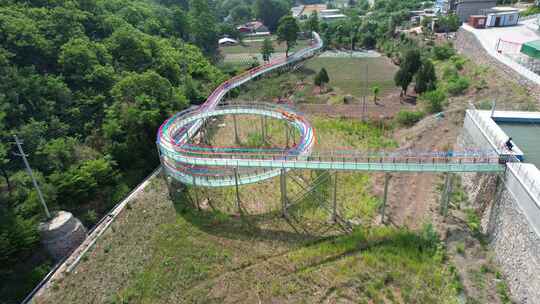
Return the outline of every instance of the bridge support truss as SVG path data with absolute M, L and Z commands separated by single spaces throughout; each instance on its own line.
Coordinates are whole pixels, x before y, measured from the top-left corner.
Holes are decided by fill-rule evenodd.
M 310 203 L 316 203 L 320 208 L 328 213 L 328 221 L 339 226 L 344 232 L 352 232 L 352 224 L 341 216 L 338 209 L 338 200 L 337 196 L 338 190 L 338 172 L 323 171 L 316 176 L 306 180 L 302 175 L 298 174 L 293 170 L 282 169 L 280 175 L 280 188 L 282 211 L 282 215 L 289 223 L 294 222 L 299 224 L 299 220 L 291 210 L 295 208 L 300 208 L 303 203 L 307 200 L 314 200 Z M 287 180 L 290 180 L 292 185 L 300 190 L 289 196 L 287 185 Z M 332 189 L 332 196 L 323 194 L 320 188 L 324 185 L 330 185 Z

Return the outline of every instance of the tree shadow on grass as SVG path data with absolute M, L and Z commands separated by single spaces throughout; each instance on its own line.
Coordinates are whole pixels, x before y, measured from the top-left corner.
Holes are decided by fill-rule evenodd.
M 404 103 L 412 105 L 416 105 L 417 103 L 417 96 L 410 95 L 406 95 L 401 99 L 402 103 Z
M 297 70 L 296 72 L 299 73 L 301 73 L 307 76 L 312 76 L 316 74 L 318 72 L 314 70 L 305 66 L 306 65 L 301 65 Z

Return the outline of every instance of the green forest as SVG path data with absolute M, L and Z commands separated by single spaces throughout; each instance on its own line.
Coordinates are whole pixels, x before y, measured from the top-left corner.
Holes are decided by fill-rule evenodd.
M 212 63 L 216 56 L 218 25 L 206 0 L 195 0 L 188 2 L 165 1 L 161 4 L 143 0 L 43 0 L 9 1 L 0 3 L 0 169 L 0 279 L 2 283 L 0 298 L 8 301 L 25 295 L 53 263 L 40 253 L 37 223 L 45 217 L 30 178 L 24 169 L 22 159 L 14 154 L 13 133 L 19 136 L 50 210 L 66 210 L 72 212 L 89 228 L 134 186 L 159 164 L 154 138 L 157 128 L 168 116 L 193 104 L 201 103 L 216 85 L 226 78 Z M 30 276 L 19 280 L 20 272 L 31 272 Z M 23 264 L 21 270 L 13 265 Z
M 23 141 L 23 147 L 50 209 L 71 211 L 89 229 L 159 164 L 155 142 L 157 128 L 169 116 L 191 105 L 201 104 L 212 89 L 236 71 L 221 66 L 217 40 L 225 35 L 240 37 L 234 26 L 255 18 L 261 20 L 274 32 L 280 18 L 287 14 L 295 1 L 284 0 L 4 0 L 0 2 L 0 281 L 0 302 L 15 303 L 24 297 L 49 270 L 54 262 L 48 258 L 39 245 L 38 223 L 44 219 L 44 212 L 20 156 L 15 155 L 14 133 Z M 392 37 L 393 29 L 407 18 L 406 10 L 420 6 L 420 0 L 378 0 L 369 18 L 364 17 L 369 7 L 366 0 L 361 0 L 345 12 L 350 18 L 333 24 L 303 22 L 300 28 L 320 31 L 328 46 L 339 47 L 357 44 L 364 47 L 385 46 Z

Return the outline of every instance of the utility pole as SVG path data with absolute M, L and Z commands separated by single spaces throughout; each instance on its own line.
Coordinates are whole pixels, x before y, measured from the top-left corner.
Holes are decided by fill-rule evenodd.
M 30 166 L 26 157 L 26 155 L 23 150 L 21 143 L 16 134 L 13 135 L 17 146 L 20 153 L 18 154 L 14 154 L 17 156 L 21 156 L 25 165 L 26 169 L 32 180 L 34 186 L 38 194 L 38 196 L 43 207 L 48 221 L 50 219 L 52 218 L 44 199 L 40 188 L 33 174 L 33 172 Z

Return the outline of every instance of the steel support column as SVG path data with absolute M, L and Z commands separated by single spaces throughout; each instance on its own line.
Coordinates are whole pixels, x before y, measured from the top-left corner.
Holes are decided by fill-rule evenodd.
M 234 168 L 235 185 L 236 193 L 236 199 L 237 207 L 239 211 L 240 215 L 241 214 L 243 213 L 241 207 L 240 197 L 239 192 L 238 175 L 238 168 Z
M 193 174 L 192 179 L 193 187 L 193 191 L 194 193 L 196 206 L 198 210 L 201 210 L 200 206 L 199 199 L 196 187 L 197 187 L 196 182 L 195 176 Z
M 285 129 L 286 143 L 286 147 L 289 148 L 289 126 L 286 120 L 285 122 Z
M 446 173 L 445 176 L 445 181 L 442 200 L 441 201 L 440 211 L 441 215 L 446 216 L 448 212 L 449 205 L 452 193 L 452 176 L 450 173 Z
M 338 173 L 336 170 L 334 177 L 333 201 L 332 216 L 332 220 L 333 222 L 337 222 L 337 185 L 338 177 Z
M 265 122 L 265 117 L 263 116 L 261 116 L 261 135 L 263 143 L 267 142 L 266 141 L 266 137 Z
M 241 143 L 240 142 L 238 135 L 238 132 L 236 116 L 235 114 L 231 115 L 233 116 L 234 132 L 235 136 L 235 143 L 237 144 Z
M 384 223 L 385 219 L 385 212 L 387 201 L 388 193 L 389 181 L 391 177 L 389 173 L 385 173 L 385 182 L 384 187 L 383 202 L 381 210 L 381 223 L 385 224 Z
M 287 217 L 287 209 L 288 205 L 287 198 L 286 179 L 286 171 L 285 169 L 281 169 L 280 180 L 281 201 L 282 203 L 282 215 L 285 217 Z

